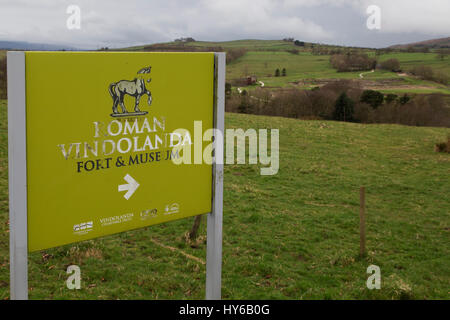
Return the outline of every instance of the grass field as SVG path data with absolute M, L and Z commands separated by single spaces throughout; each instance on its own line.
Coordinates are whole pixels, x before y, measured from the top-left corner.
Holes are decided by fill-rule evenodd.
M 450 58 L 447 57 L 443 60 L 438 59 L 436 53 L 389 53 L 381 56 L 381 61 L 387 60 L 393 58 L 398 59 L 401 63 L 401 68 L 405 70 L 411 70 L 414 66 L 422 64 L 432 67 L 434 71 L 439 71 L 447 74 L 448 76 L 450 73 Z
M 296 48 L 300 48 L 292 43 L 280 40 L 255 40 L 249 39 L 247 40 L 238 40 L 218 42 L 203 41 L 199 41 L 189 42 L 181 45 L 185 45 L 191 47 L 221 47 L 225 49 L 244 48 L 253 51 L 267 50 L 270 51 L 278 51 Z M 113 49 L 115 50 L 138 51 L 142 50 L 146 45 L 142 45 L 140 46 L 136 46 L 117 49 Z M 169 42 L 167 43 L 158 43 L 158 45 L 171 46 L 178 47 L 181 43 L 173 42 Z
M 265 86 L 272 87 L 281 87 L 288 86 L 299 80 L 330 79 L 346 79 L 361 80 L 364 85 L 364 80 L 376 81 L 393 79 L 401 81 L 397 85 L 404 87 L 397 90 L 391 90 L 398 92 L 416 92 L 416 89 L 424 89 L 421 87 L 426 87 L 426 91 L 430 93 L 434 92 L 439 93 L 450 94 L 450 87 L 440 84 L 434 82 L 421 80 L 410 76 L 400 77 L 395 73 L 381 70 L 377 70 L 373 73 L 368 73 L 363 75 L 363 79 L 360 78 L 360 72 L 338 72 L 329 64 L 330 56 L 326 55 L 313 55 L 309 52 L 301 52 L 297 55 L 283 51 L 274 52 L 268 51 L 250 51 L 240 58 L 227 65 L 227 80 L 243 77 L 247 74 L 252 74 L 257 76 L 259 80 L 264 82 Z M 382 61 L 391 58 L 398 58 L 404 70 L 410 70 L 413 66 L 422 64 L 431 66 L 434 70 L 450 74 L 450 57 L 443 61 L 438 60 L 435 53 L 422 54 L 410 53 L 402 53 L 400 54 L 383 55 L 380 59 Z M 275 77 L 274 74 L 277 68 L 281 70 L 286 67 L 287 73 L 287 77 Z M 387 86 L 384 90 L 390 90 Z
M 361 80 L 364 85 L 364 80 L 377 81 L 394 79 L 398 81 L 399 77 L 396 73 L 378 70 L 373 73 L 363 75 L 364 79 L 360 79 L 360 72 L 338 72 L 331 67 L 329 55 L 312 55 L 309 42 L 305 47 L 296 46 L 292 43 L 280 40 L 239 40 L 237 41 L 216 42 L 198 41 L 182 44 L 174 42 L 159 44 L 168 47 L 179 47 L 184 45 L 192 48 L 221 47 L 225 50 L 240 48 L 244 48 L 249 51 L 242 57 L 232 62 L 227 65 L 227 80 L 229 81 L 249 75 L 254 75 L 268 87 L 283 87 L 295 85 L 294 83 L 300 80 L 331 79 L 348 79 Z M 440 61 L 435 52 L 423 53 L 394 52 L 376 57 L 381 62 L 392 58 L 399 59 L 402 70 L 407 71 L 418 65 L 426 65 L 432 67 L 434 71 L 438 71 L 450 75 L 450 57 Z M 407 93 L 439 93 L 450 95 L 450 87 L 433 82 L 421 80 L 407 75 L 396 87 L 387 85 L 382 88 L 382 92 Z M 273 77 L 277 68 L 281 70 L 286 67 L 287 77 Z M 144 46 L 137 46 L 119 50 L 142 51 Z M 368 49 L 360 49 L 372 56 L 375 56 L 375 51 Z M 286 52 L 293 49 L 300 50 L 298 55 Z M 310 86 L 306 86 L 299 89 L 308 89 Z
M 377 70 L 373 73 L 365 74 L 363 79 L 359 78 L 361 72 L 338 72 L 330 65 L 330 55 L 313 55 L 310 48 L 310 44 L 306 42 L 306 47 L 295 46 L 292 42 L 277 40 L 238 40 L 221 42 L 196 41 L 183 44 L 172 42 L 157 44 L 166 47 L 179 47 L 183 45 L 190 47 L 221 47 L 225 50 L 240 48 L 244 48 L 249 51 L 243 56 L 227 65 L 227 81 L 251 75 L 256 75 L 259 81 L 263 81 L 267 88 L 276 87 L 296 86 L 301 89 L 308 89 L 312 86 L 299 86 L 294 83 L 303 80 L 351 79 L 361 80 L 364 85 L 365 80 L 373 81 L 394 80 L 402 79 L 396 86 L 386 85 L 378 90 L 388 93 L 441 93 L 450 96 L 450 87 L 434 82 L 421 80 L 410 76 L 400 77 L 395 73 L 381 70 Z M 432 67 L 434 71 L 438 71 L 450 75 L 450 57 L 443 60 L 438 59 L 436 53 L 416 53 L 394 52 L 376 57 L 380 61 L 395 58 L 399 60 L 403 70 L 407 71 L 418 65 L 426 65 Z M 112 49 L 118 51 L 142 51 L 145 45 L 125 48 Z M 281 70 L 286 67 L 287 77 L 275 77 L 274 73 L 277 68 Z M 286 52 L 293 49 L 300 50 L 298 55 Z M 369 49 L 363 50 L 374 57 L 375 52 Z M 6 53 L 0 50 L 0 58 Z M 252 86 L 246 89 L 251 90 Z
M 260 176 L 258 166 L 225 165 L 224 189 L 223 298 L 228 299 L 448 299 L 450 283 L 450 234 L 450 155 L 434 153 L 434 144 L 445 140 L 450 130 L 442 128 L 409 127 L 396 125 L 365 125 L 335 122 L 311 121 L 233 114 L 226 114 L 226 128 L 280 128 L 280 172 L 274 176 Z M 199 245 L 193 249 L 183 238 L 192 225 L 192 218 L 30 254 L 29 281 L 31 299 L 203 299 L 205 283 L 205 223 L 201 225 Z M 0 299 L 9 299 L 8 187 L 6 101 L 0 101 Z M 359 188 L 363 184 L 367 190 L 367 257 L 359 259 Z M 67 265 L 76 264 L 81 267 L 82 290 L 70 291 L 65 286 Z M 370 291 L 366 287 L 366 269 L 371 263 L 381 267 L 382 289 Z

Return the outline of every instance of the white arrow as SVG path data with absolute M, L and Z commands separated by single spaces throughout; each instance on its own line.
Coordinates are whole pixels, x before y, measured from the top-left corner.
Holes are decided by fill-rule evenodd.
M 134 193 L 139 186 L 139 183 L 128 174 L 125 174 L 127 175 L 123 178 L 129 183 L 127 184 L 119 185 L 118 187 L 118 191 L 120 192 L 124 191 L 128 191 L 124 196 L 124 197 L 127 201 Z

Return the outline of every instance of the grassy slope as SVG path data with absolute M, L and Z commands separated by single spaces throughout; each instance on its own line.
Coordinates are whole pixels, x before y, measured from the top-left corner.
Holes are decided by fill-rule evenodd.
M 448 75 L 450 74 L 450 58 L 447 57 L 443 60 L 438 59 L 436 53 L 390 53 L 381 56 L 380 60 L 382 61 L 387 60 L 393 58 L 398 59 L 401 63 L 401 68 L 405 70 L 409 70 L 418 65 L 423 64 L 431 67 L 435 71 L 439 71 L 444 73 Z
M 313 79 L 350 78 L 355 79 L 359 77 L 359 72 L 339 73 L 329 65 L 329 56 L 315 56 L 308 52 L 303 52 L 297 55 L 281 51 L 277 52 L 263 51 L 251 51 L 236 61 L 227 66 L 227 79 L 232 79 L 242 77 L 245 73 L 250 74 L 254 74 L 268 86 L 281 86 L 289 82 L 304 79 Z M 272 77 L 276 68 L 280 69 L 287 68 L 287 77 Z
M 223 297 L 227 299 L 316 299 L 405 298 L 448 299 L 450 253 L 448 248 L 450 220 L 449 178 L 450 156 L 433 152 L 434 143 L 445 139 L 449 129 L 408 127 L 395 125 L 365 125 L 331 122 L 310 121 L 231 114 L 226 114 L 227 128 L 280 128 L 280 170 L 278 175 L 269 177 L 260 176 L 257 166 L 225 166 L 223 265 Z M 30 299 L 69 299 L 162 299 L 187 298 L 202 299 L 204 295 L 205 265 L 174 251 L 156 245 L 151 239 L 205 260 L 205 245 L 202 241 L 196 250 L 184 242 L 183 235 L 191 226 L 192 218 L 37 253 L 30 254 Z M 9 297 L 8 232 L 6 102 L 2 101 L 0 108 L 0 300 Z M 363 184 L 367 189 L 367 236 L 368 258 L 358 259 L 358 223 L 359 198 L 358 189 Z M 80 264 L 82 275 L 82 290 L 72 291 L 65 288 L 66 267 L 71 264 Z M 370 291 L 365 288 L 366 268 L 372 263 L 381 267 L 383 289 Z M 205 223 L 200 230 L 202 240 L 205 236 Z
M 309 52 L 302 52 L 296 55 L 283 51 L 274 52 L 268 51 L 250 51 L 245 55 L 227 66 L 227 79 L 232 79 L 242 77 L 246 74 L 254 74 L 268 86 L 273 86 L 277 87 L 289 85 L 290 82 L 307 79 L 360 79 L 359 74 L 362 72 L 337 72 L 331 65 L 329 61 L 330 56 L 326 55 L 313 55 Z M 413 66 L 422 64 L 431 66 L 434 70 L 450 74 L 450 58 L 447 58 L 443 61 L 437 59 L 434 53 L 423 54 L 411 53 L 402 53 L 398 54 L 390 54 L 382 55 L 378 60 L 383 61 L 392 58 L 398 58 L 404 70 L 410 70 Z M 416 92 L 419 86 L 425 88 L 419 88 L 427 92 L 440 92 L 446 94 L 450 94 L 450 87 L 433 82 L 421 80 L 409 77 L 405 77 L 403 81 L 395 85 L 411 86 L 395 90 L 396 92 Z M 398 81 L 399 77 L 396 73 L 379 70 L 377 70 L 373 73 L 364 74 L 364 80 L 381 80 L 394 79 Z M 287 77 L 273 77 L 274 72 L 277 68 L 281 70 L 283 68 L 287 68 Z
M 276 51 L 297 48 L 293 43 L 279 40 L 236 40 L 232 41 L 215 42 L 205 41 L 198 41 L 185 43 L 186 46 L 193 47 L 221 47 L 225 49 L 241 48 L 245 48 L 252 51 L 261 50 L 265 50 Z M 146 46 L 137 46 L 119 49 L 118 50 L 134 51 L 138 51 L 142 50 Z M 155 45 L 173 46 L 175 47 L 180 45 L 180 43 L 174 42 L 170 42 L 166 43 L 159 43 Z
M 238 40 L 234 41 L 217 42 L 199 41 L 186 43 L 186 46 L 195 47 L 221 47 L 225 49 L 244 48 L 249 51 L 244 57 L 228 66 L 227 74 L 230 79 L 243 76 L 243 67 L 247 65 L 248 73 L 254 74 L 260 77 L 264 77 L 268 74 L 273 74 L 276 68 L 281 68 L 286 67 L 291 78 L 277 79 L 285 83 L 293 79 L 318 78 L 359 78 L 359 72 L 345 73 L 338 73 L 333 69 L 329 63 L 330 56 L 315 56 L 310 53 L 309 48 L 310 44 L 306 42 L 306 48 L 295 46 L 292 42 L 288 42 L 280 40 Z M 381 61 L 396 57 L 401 63 L 401 67 L 405 70 L 409 70 L 415 65 L 423 64 L 431 66 L 435 70 L 450 74 L 450 61 L 448 58 L 442 61 L 437 58 L 435 53 L 396 53 L 383 54 L 377 58 Z M 376 73 L 367 75 L 367 78 L 374 79 L 382 79 L 397 78 L 396 74 L 391 72 L 377 71 Z M 141 51 L 145 46 L 138 46 L 120 49 L 130 51 Z M 286 50 L 296 49 L 302 52 L 297 56 L 286 52 Z M 174 42 L 160 44 L 167 46 L 179 46 Z M 375 53 L 369 49 L 363 50 L 373 57 Z
M 347 72 L 339 73 L 331 67 L 329 55 L 318 56 L 310 54 L 310 43 L 306 43 L 306 47 L 295 46 L 293 43 L 280 40 L 235 40 L 237 41 L 213 42 L 203 41 L 189 42 L 184 45 L 191 47 L 221 47 L 225 49 L 244 48 L 249 51 L 242 57 L 227 65 L 227 80 L 243 77 L 250 74 L 255 75 L 269 87 L 280 87 L 289 86 L 293 82 L 301 80 L 322 79 L 360 79 L 359 72 Z M 442 61 L 437 59 L 435 53 L 390 53 L 378 57 L 380 62 L 394 57 L 400 61 L 402 70 L 409 71 L 413 66 L 422 64 L 430 66 L 436 71 L 450 74 L 450 57 Z M 406 77 L 403 82 L 399 82 L 395 87 L 387 87 L 381 90 L 386 93 L 442 93 L 450 96 L 450 87 L 427 81 Z M 396 73 L 378 70 L 374 73 L 365 75 L 364 78 L 368 80 L 375 80 L 400 79 Z M 277 69 L 287 68 L 287 77 L 272 77 Z M 143 50 L 144 46 L 136 46 L 116 50 L 139 51 Z M 171 46 L 178 47 L 180 43 L 170 42 L 157 45 Z M 298 56 L 285 51 L 295 49 L 301 51 Z M 369 49 L 363 50 L 374 57 L 375 52 Z M 308 89 L 312 85 L 302 87 Z

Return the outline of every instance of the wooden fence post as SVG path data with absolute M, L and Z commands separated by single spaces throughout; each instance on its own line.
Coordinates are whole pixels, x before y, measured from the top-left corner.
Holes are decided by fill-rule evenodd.
M 366 241 L 365 219 L 365 187 L 360 187 L 360 256 L 362 257 L 365 255 L 366 251 L 365 245 Z

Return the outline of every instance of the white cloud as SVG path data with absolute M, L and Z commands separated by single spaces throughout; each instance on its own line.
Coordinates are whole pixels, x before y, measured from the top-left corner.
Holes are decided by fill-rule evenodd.
M 358 37 L 364 27 L 361 21 L 365 19 L 367 6 L 373 4 L 380 5 L 382 12 L 382 26 L 381 33 L 417 33 L 433 35 L 447 34 L 450 29 L 450 1 L 446 0 L 263 0 L 131 0 L 124 1 L 93 0 L 0 0 L 0 40 L 8 40 L 71 44 L 77 46 L 96 48 L 102 46 L 120 46 L 167 41 L 183 36 L 190 36 L 204 40 L 226 40 L 252 38 L 271 39 L 278 39 L 289 36 L 308 41 L 327 42 L 339 42 Z M 67 30 L 66 25 L 67 14 L 65 9 L 72 4 L 79 5 L 81 9 L 81 30 Z M 343 20 L 356 26 L 350 32 L 338 23 L 331 27 L 321 19 Z

